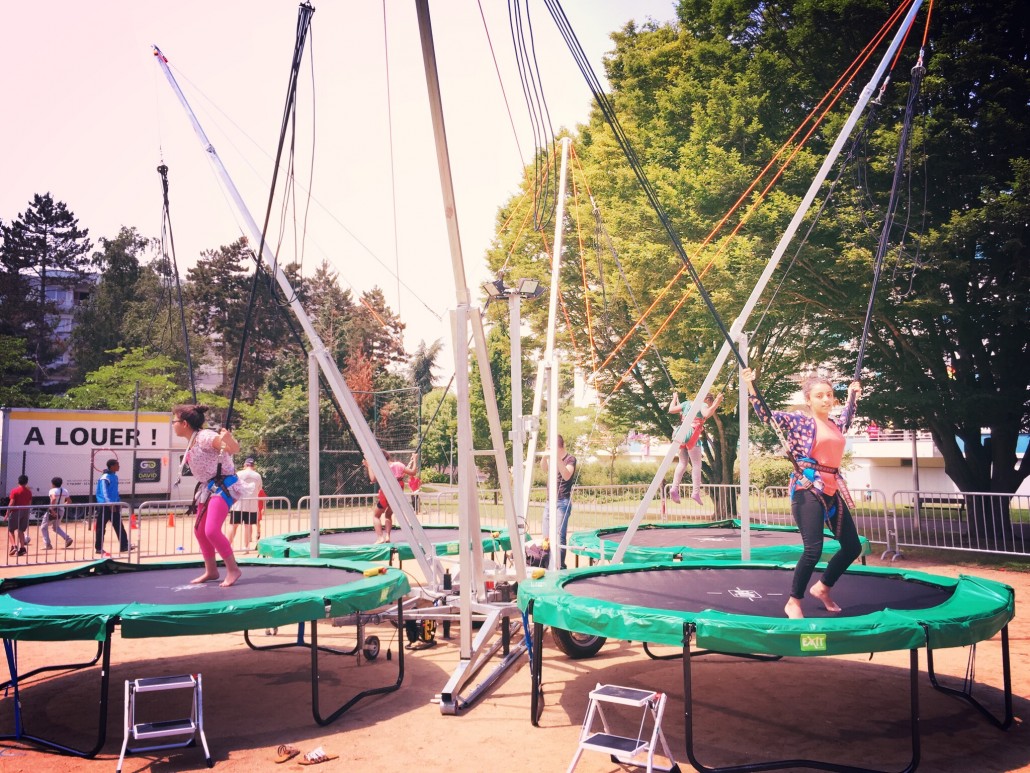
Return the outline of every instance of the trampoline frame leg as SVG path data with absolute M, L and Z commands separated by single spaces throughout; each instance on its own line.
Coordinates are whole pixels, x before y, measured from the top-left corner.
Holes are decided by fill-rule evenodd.
M 75 670 L 96 664 L 99 659 L 101 663 L 101 677 L 99 695 L 99 713 L 95 746 L 90 749 L 83 750 L 64 745 L 55 741 L 26 733 L 22 721 L 22 707 L 20 695 L 20 679 L 43 671 L 60 670 L 62 667 L 47 667 L 38 669 L 21 676 L 17 674 L 16 641 L 4 638 L 4 647 L 11 678 L 4 686 L 13 689 L 13 704 L 15 733 L 7 735 L 0 735 L 0 740 L 13 740 L 30 744 L 71 756 L 88 759 L 94 758 L 101 750 L 106 740 L 112 640 L 116 619 L 111 619 L 105 627 L 105 638 L 100 642 L 97 657 L 87 663 L 68 666 L 68 670 Z
M 531 691 L 531 722 L 534 727 L 538 727 L 543 708 L 542 681 L 542 657 L 544 625 L 534 620 L 533 625 L 533 641 L 530 659 Z M 526 609 L 527 619 L 532 616 L 532 600 Z
M 375 695 L 393 692 L 400 688 L 404 677 L 404 647 L 398 647 L 398 675 L 396 681 L 392 684 L 364 690 L 351 698 L 327 717 L 322 717 L 319 701 L 318 679 L 319 675 L 318 664 L 320 648 L 317 643 L 317 621 L 312 620 L 310 636 L 312 708 L 313 718 L 318 725 L 325 726 L 332 723 L 362 699 Z M 403 597 L 397 601 L 397 624 L 398 630 L 403 630 L 404 625 L 403 612 Z
M 696 770 L 702 773 L 753 773 L 760 771 L 805 768 L 832 771 L 839 773 L 882 773 L 876 769 L 866 768 L 805 759 L 784 760 L 714 767 L 705 766 L 697 759 L 694 748 L 693 728 L 692 683 L 691 667 L 692 663 L 690 641 L 696 631 L 692 623 L 684 624 L 683 651 L 683 670 L 685 751 L 690 762 Z M 917 768 L 920 758 L 918 681 L 918 650 L 912 648 L 909 652 L 910 722 L 910 732 L 912 751 L 911 761 L 899 773 L 910 773 Z
M 972 692 L 975 683 L 968 676 L 962 691 L 939 684 L 934 668 L 933 649 L 927 643 L 927 669 L 930 682 L 934 689 L 970 704 L 993 725 L 999 729 L 1006 730 L 1010 727 L 1013 720 L 1012 688 L 1008 628 L 1007 623 L 1001 630 L 1004 712 L 1000 719 L 993 714 L 979 701 L 973 697 Z M 967 674 L 972 674 L 977 645 L 973 644 L 969 655 L 970 663 L 967 669 Z

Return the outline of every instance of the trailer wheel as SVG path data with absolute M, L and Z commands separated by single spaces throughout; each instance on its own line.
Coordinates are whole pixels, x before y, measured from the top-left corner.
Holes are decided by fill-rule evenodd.
M 363 653 L 366 659 L 370 661 L 374 660 L 379 656 L 381 649 L 380 639 L 376 635 L 371 635 L 366 637 L 364 642 Z
M 594 657 L 606 642 L 606 637 L 574 632 L 563 629 L 552 627 L 551 632 L 556 645 L 564 654 L 573 659 L 582 659 Z

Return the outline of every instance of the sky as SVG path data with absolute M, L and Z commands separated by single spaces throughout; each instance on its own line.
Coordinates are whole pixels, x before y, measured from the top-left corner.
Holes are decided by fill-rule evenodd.
M 0 127 L 0 219 L 9 223 L 26 209 L 34 194 L 47 192 L 67 205 L 94 239 L 115 237 L 122 226 L 134 226 L 144 237 L 160 234 L 163 205 L 158 164 L 168 165 L 170 215 L 177 261 L 183 273 L 203 251 L 231 243 L 248 231 L 214 171 L 181 105 L 155 61 L 151 46 L 157 44 L 256 224 L 264 222 L 296 33 L 298 3 L 288 0 L 181 0 L 160 3 L 149 0 L 38 0 L 3 4 L 0 14 L 0 90 L 7 106 Z M 308 276 L 326 259 L 356 294 L 378 285 L 407 326 L 405 348 L 442 338 L 445 347 L 436 376 L 445 383 L 453 369 L 447 312 L 457 304 L 414 1 L 317 2 L 298 84 L 297 207 L 282 219 L 280 203 L 273 208 L 273 231 L 282 234 L 281 260 L 301 259 Z M 497 210 L 517 190 L 523 163 L 532 153 L 533 136 L 516 68 L 506 3 L 495 0 L 429 0 L 467 285 L 478 303 L 487 278 L 484 255 L 493 235 Z M 545 97 L 555 130 L 586 122 L 591 95 L 542 0 L 529 0 L 529 13 Z M 674 19 L 675 0 L 563 0 L 565 12 L 597 74 L 603 77 L 602 57 L 613 48 L 609 35 L 630 21 Z

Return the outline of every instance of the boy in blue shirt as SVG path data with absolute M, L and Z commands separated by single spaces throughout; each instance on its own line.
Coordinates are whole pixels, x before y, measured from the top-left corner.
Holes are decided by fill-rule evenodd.
M 95 494 L 99 509 L 95 532 L 95 549 L 97 553 L 104 557 L 111 555 L 103 550 L 104 533 L 108 522 L 118 536 L 120 545 L 120 552 L 126 552 L 130 549 L 127 535 L 121 520 L 121 514 L 118 476 L 119 464 L 118 459 L 109 459 L 106 464 L 106 470 L 100 477 L 97 482 Z

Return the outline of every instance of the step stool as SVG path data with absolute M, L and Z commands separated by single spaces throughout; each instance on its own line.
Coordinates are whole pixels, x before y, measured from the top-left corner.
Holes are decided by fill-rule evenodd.
M 123 742 L 116 772 L 121 773 L 125 755 L 129 753 L 195 746 L 196 735 L 200 737 L 208 767 L 214 766 L 203 729 L 202 702 L 202 681 L 200 673 L 175 676 L 143 678 L 125 681 L 125 706 L 124 710 L 125 728 Z M 137 723 L 135 715 L 137 694 L 142 693 L 178 689 L 192 689 L 192 708 L 190 718 Z M 129 748 L 129 741 L 176 737 L 188 735 L 186 739 L 171 743 Z
M 679 773 L 679 767 L 673 760 L 661 726 L 666 702 L 666 694 L 653 691 L 598 683 L 590 693 L 587 713 L 580 736 L 578 748 L 567 772 L 572 773 L 584 751 L 594 751 L 610 754 L 612 762 L 645 767 L 648 772 L 657 770 Z M 644 709 L 636 738 L 613 734 L 603 708 L 604 703 L 632 706 Z M 656 766 L 654 762 L 655 745 L 660 742 L 662 753 L 672 763 L 670 767 Z M 648 716 L 650 716 L 652 727 L 649 741 L 643 736 Z M 593 732 L 594 721 L 599 718 L 604 732 Z M 647 756 L 646 763 L 637 762 L 645 751 Z

